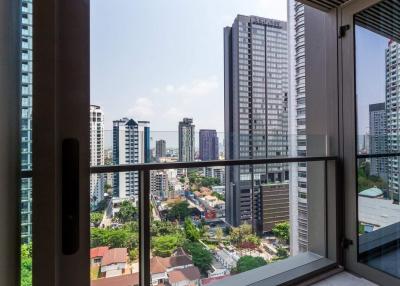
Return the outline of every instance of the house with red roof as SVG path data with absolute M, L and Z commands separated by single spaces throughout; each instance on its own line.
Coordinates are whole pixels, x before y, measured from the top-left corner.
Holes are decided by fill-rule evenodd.
M 150 269 L 152 280 L 152 285 L 157 285 L 161 283 L 164 283 L 169 280 L 169 273 L 175 270 L 182 269 L 191 268 L 189 267 L 194 267 L 193 263 L 189 256 L 185 255 L 178 255 L 165 258 L 156 256 L 151 258 L 150 263 Z
M 102 259 L 100 272 L 102 277 L 112 277 L 125 274 L 127 272 L 128 268 L 128 257 L 127 248 L 114 248 L 107 251 L 106 251 Z
M 109 247 L 106 246 L 102 247 L 90 248 L 90 259 L 91 265 L 96 265 L 100 266 L 104 255 L 109 249 Z
M 200 272 L 198 268 L 194 266 L 189 267 L 185 268 L 180 268 L 172 271 L 168 273 L 169 279 L 169 284 L 172 286 L 179 286 L 200 285 Z

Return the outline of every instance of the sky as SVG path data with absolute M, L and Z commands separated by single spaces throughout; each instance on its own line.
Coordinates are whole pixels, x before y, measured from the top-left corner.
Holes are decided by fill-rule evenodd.
M 357 111 L 358 135 L 365 135 L 369 130 L 369 105 L 371 104 L 383 102 L 385 101 L 385 50 L 388 46 L 388 39 L 358 26 L 356 29 L 356 83 L 357 105 Z
M 105 130 L 112 130 L 112 121 L 126 116 L 138 120 L 149 120 L 152 131 L 168 131 L 177 132 L 179 121 L 184 117 L 192 117 L 197 130 L 202 129 L 215 129 L 219 132 L 223 132 L 224 125 L 223 60 L 223 28 L 232 24 L 237 14 L 260 16 L 287 21 L 286 0 L 112 0 L 91 0 L 91 104 L 100 105 L 105 113 Z

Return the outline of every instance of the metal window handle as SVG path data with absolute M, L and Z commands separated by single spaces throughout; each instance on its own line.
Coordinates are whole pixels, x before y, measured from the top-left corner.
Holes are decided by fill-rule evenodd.
M 63 139 L 62 146 L 62 193 L 61 197 L 62 201 L 62 252 L 66 255 L 71 255 L 77 252 L 79 248 L 79 141 L 73 138 Z

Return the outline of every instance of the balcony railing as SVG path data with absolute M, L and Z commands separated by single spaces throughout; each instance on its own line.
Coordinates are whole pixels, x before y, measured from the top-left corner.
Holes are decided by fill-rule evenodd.
M 267 165 L 272 164 L 301 163 L 322 162 L 324 165 L 324 185 L 325 192 L 323 196 L 323 205 L 325 224 L 325 232 L 322 245 L 325 245 L 325 253 L 317 255 L 310 252 L 296 256 L 280 262 L 282 267 L 282 272 L 276 264 L 267 265 L 265 270 L 261 271 L 257 269 L 251 271 L 256 276 L 248 276 L 251 280 L 242 280 L 244 275 L 249 272 L 236 275 L 228 279 L 217 283 L 234 283 L 232 285 L 240 285 L 244 281 L 252 284 L 254 279 L 261 280 L 268 283 L 267 279 L 271 278 L 277 284 L 267 284 L 270 285 L 278 285 L 291 281 L 301 279 L 312 272 L 325 271 L 328 266 L 336 267 L 336 263 L 326 259 L 327 255 L 328 240 L 327 229 L 327 216 L 328 196 L 326 195 L 328 180 L 328 168 L 332 167 L 336 169 L 337 156 L 318 156 L 310 157 L 278 157 L 258 159 L 249 159 L 206 161 L 159 163 L 132 164 L 126 165 L 96 166 L 90 168 L 91 174 L 107 173 L 130 172 L 135 171 L 139 173 L 139 245 L 139 269 L 140 285 L 149 285 L 151 278 L 150 262 L 151 254 L 150 208 L 151 194 L 150 172 L 154 170 L 179 169 L 185 169 L 218 166 Z M 307 264 L 309 268 L 304 268 L 303 272 L 297 271 Z M 296 268 L 296 271 L 289 272 L 290 268 Z M 334 163 L 328 167 L 328 162 Z

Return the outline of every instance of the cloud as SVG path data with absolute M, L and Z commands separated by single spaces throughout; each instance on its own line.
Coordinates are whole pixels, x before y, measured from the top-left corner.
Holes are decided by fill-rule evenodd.
M 223 122 L 223 110 L 219 110 L 223 103 L 223 90 L 217 76 L 209 76 L 211 77 L 200 78 L 186 82 L 171 82 L 161 87 L 156 87 L 150 88 L 147 97 L 141 97 L 136 100 L 134 106 L 128 110 L 128 115 L 138 120 L 149 120 L 153 131 L 171 131 L 176 132 L 180 120 L 185 117 L 193 118 L 196 128 L 213 128 L 221 130 L 223 127 L 218 124 L 219 121 Z
M 218 89 L 219 85 L 216 75 L 205 79 L 196 79 L 190 82 L 177 85 L 171 84 L 167 84 L 164 88 L 160 89 L 161 88 L 156 87 L 152 89 L 153 94 L 160 93 L 168 93 L 168 96 L 174 96 L 195 97 L 199 97 L 206 96 Z
M 146 97 L 141 97 L 137 99 L 136 100 L 134 106 L 128 110 L 128 114 L 138 120 L 146 120 L 146 118 L 152 117 L 155 113 L 155 106 L 153 103 L 153 101 Z

